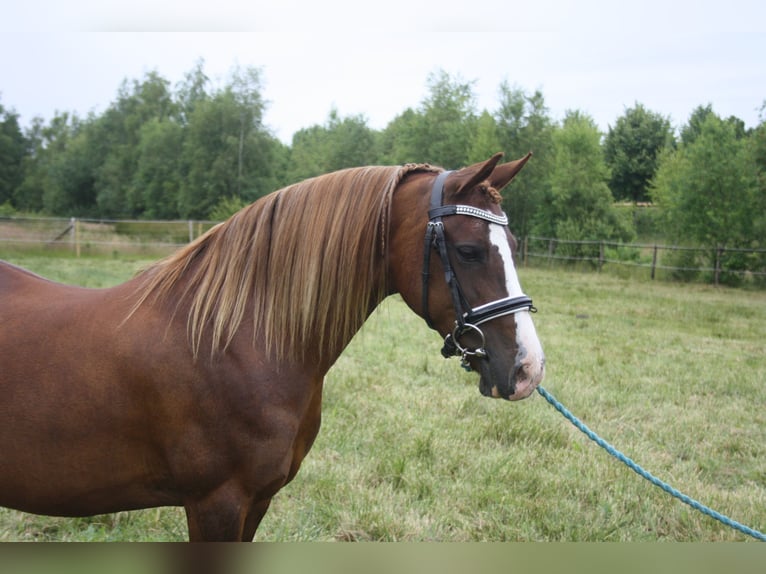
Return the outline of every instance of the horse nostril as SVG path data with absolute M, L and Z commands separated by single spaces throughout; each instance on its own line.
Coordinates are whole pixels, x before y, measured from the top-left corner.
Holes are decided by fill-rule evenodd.
M 515 393 L 517 381 L 524 378 L 526 374 L 525 370 L 525 366 L 521 363 L 517 363 L 514 367 L 511 373 L 509 380 L 509 394 L 512 395 Z

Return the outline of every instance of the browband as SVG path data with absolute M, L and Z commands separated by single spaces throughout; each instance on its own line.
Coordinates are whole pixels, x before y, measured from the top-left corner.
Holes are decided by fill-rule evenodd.
M 482 209 L 466 205 L 445 205 L 429 210 L 429 219 L 433 220 L 434 218 L 452 215 L 466 215 L 485 220 L 489 222 L 504 226 L 508 224 L 508 219 L 506 214 L 498 215 Z

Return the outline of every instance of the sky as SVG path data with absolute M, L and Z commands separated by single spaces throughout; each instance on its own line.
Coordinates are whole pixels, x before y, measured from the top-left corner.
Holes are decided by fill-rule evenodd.
M 370 4 L 359 0 L 170 0 L 120 0 L 0 0 L 0 104 L 17 112 L 26 126 L 35 115 L 49 120 L 56 111 L 103 113 L 114 100 L 123 79 L 139 80 L 153 70 L 175 85 L 203 58 L 205 73 L 220 86 L 235 66 L 260 68 L 263 83 L 262 94 L 268 103 L 264 121 L 273 134 L 287 143 L 298 129 L 325 123 L 332 108 L 342 116 L 363 115 L 371 128 L 381 129 L 407 108 L 417 108 L 428 94 L 428 75 L 441 71 L 462 82 L 472 82 L 478 111 L 498 109 L 498 88 L 504 81 L 529 93 L 541 90 L 552 117 L 559 121 L 570 108 L 590 114 L 604 132 L 635 103 L 664 116 L 678 129 L 697 106 L 710 104 L 723 118 L 734 114 L 752 128 L 766 118 L 761 108 L 766 101 L 766 5 L 762 0 L 645 0 L 627 3 L 616 0 L 530 0 L 381 0 Z

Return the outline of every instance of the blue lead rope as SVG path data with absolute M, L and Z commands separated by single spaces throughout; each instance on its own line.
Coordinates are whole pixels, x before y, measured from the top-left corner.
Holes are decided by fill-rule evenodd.
M 666 483 L 654 476 L 593 432 L 542 387 L 538 386 L 537 391 L 557 410 L 585 435 L 635 472 L 653 484 L 696 510 L 713 518 L 724 524 L 761 541 L 766 541 L 766 535 L 760 532 L 735 521 L 715 511 L 675 489 Z

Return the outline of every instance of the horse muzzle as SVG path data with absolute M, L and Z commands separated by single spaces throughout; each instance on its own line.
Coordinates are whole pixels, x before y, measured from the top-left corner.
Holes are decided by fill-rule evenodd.
M 517 336 L 516 349 L 515 355 L 511 356 L 506 353 L 495 353 L 491 349 L 497 349 L 499 341 L 495 341 L 489 347 L 489 353 L 481 359 L 472 361 L 473 365 L 480 374 L 480 392 L 487 397 L 500 398 L 514 401 L 524 399 L 531 395 L 544 378 L 545 372 L 545 357 L 527 313 L 516 317 L 517 321 L 517 335 L 519 331 L 519 327 L 523 327 L 527 336 Z
M 545 358 L 534 361 L 524 361 L 515 364 L 508 375 L 504 377 L 500 374 L 493 373 L 488 364 L 485 368 L 480 368 L 481 375 L 479 384 L 479 388 L 482 395 L 493 398 L 500 398 L 512 401 L 524 399 L 531 395 L 544 378 L 545 368 Z

